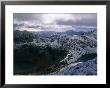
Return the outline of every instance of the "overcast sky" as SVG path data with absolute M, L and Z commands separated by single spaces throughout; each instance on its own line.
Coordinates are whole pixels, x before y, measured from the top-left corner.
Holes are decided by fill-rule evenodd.
M 81 25 L 88 26 L 97 26 L 97 14 L 95 13 L 79 13 L 63 14 L 43 14 L 35 13 L 37 14 L 33 13 L 14 13 L 14 25 L 15 27 L 19 26 L 28 25 L 34 26 L 38 24 L 47 25 L 74 25 L 83 26 Z

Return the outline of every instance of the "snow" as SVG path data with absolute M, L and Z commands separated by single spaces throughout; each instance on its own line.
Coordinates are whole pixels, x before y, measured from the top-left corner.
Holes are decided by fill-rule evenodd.
M 58 62 L 57 65 L 53 65 L 50 67 L 55 67 L 50 69 L 53 71 L 55 70 L 56 71 L 52 73 L 55 73 L 57 75 L 91 75 L 89 74 L 94 75 L 98 74 L 97 73 L 97 65 L 96 61 L 97 62 L 95 57 L 91 57 L 95 59 L 90 60 L 90 58 L 88 58 L 89 60 L 85 62 L 78 62 L 80 58 L 84 55 L 91 54 L 97 54 L 97 44 L 96 31 L 91 31 L 91 33 L 80 35 L 66 35 L 65 33 L 49 32 L 37 32 L 32 34 L 36 37 L 32 40 L 34 41 L 22 43 L 21 42 L 19 43 L 14 43 L 14 48 L 17 49 L 22 48 L 22 46 L 37 48 L 39 47 L 43 49 L 47 49 L 45 48 L 49 46 L 53 49 L 57 49 L 55 50 L 59 49 L 64 50 L 66 53 L 65 57 Z M 19 38 L 20 35 L 16 36 Z M 57 74 L 56 72 L 57 70 Z M 50 72 L 49 74 L 51 74 Z
M 54 74 L 56 75 L 97 75 L 97 59 L 95 58 L 91 60 L 89 60 L 86 62 L 73 63 L 64 68 L 63 68 L 58 72 Z
M 56 39 L 55 41 L 50 44 L 52 48 L 58 48 L 62 46 L 57 42 L 57 41 Z

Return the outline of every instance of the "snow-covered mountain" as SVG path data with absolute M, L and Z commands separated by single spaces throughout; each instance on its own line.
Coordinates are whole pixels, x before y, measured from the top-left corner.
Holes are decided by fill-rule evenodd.
M 51 31 L 41 31 L 37 32 L 19 31 L 14 31 L 15 38 L 14 41 L 14 51 L 15 49 L 17 56 L 19 52 L 20 55 L 21 53 L 21 57 L 19 56 L 21 58 L 18 58 L 14 61 L 21 61 L 22 63 L 22 60 L 25 61 L 25 60 L 38 65 L 36 70 L 34 66 L 32 69 L 32 72 L 28 73 L 31 74 L 46 74 L 65 75 L 96 75 L 97 73 L 97 51 L 97 30 L 91 27 L 93 30 L 87 31 L 80 31 L 70 30 L 61 32 Z M 22 58 L 23 54 L 22 53 L 26 53 L 26 55 L 31 55 L 27 57 L 24 54 L 24 57 Z M 40 70 L 38 69 L 42 69 L 42 71 Z M 35 57 L 32 56 L 36 55 L 35 56 Z M 45 70 L 44 68 L 45 66 Z M 33 53 L 30 53 L 31 52 Z M 25 57 L 27 58 L 24 58 Z M 34 58 L 31 58 L 32 57 Z M 77 69 L 78 68 L 80 69 Z M 82 71 L 83 70 L 85 71 Z M 18 72 L 19 74 L 19 71 Z
M 72 31 L 70 30 L 77 32 L 81 32 L 79 31 L 86 32 L 93 31 L 97 29 L 96 26 L 88 26 L 84 25 L 86 26 L 81 25 L 83 26 L 75 25 L 46 25 L 48 24 L 44 25 L 42 24 L 31 25 L 27 24 L 29 25 L 25 24 L 15 24 L 13 25 L 14 29 L 14 30 L 18 30 L 22 31 L 26 30 L 29 31 L 38 32 L 42 31 L 40 32 L 45 31 L 49 32 L 47 31 L 61 32 Z

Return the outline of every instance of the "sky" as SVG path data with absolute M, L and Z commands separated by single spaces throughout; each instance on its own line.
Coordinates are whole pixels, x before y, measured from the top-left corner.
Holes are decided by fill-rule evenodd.
M 49 14 L 47 13 L 14 13 L 13 17 L 14 19 L 14 29 L 20 30 L 23 31 L 21 30 L 34 31 L 54 31 L 52 30 L 56 31 L 54 30 L 59 31 L 67 31 L 67 29 L 72 27 L 75 31 L 75 28 L 72 26 L 76 25 L 75 26 L 87 27 L 85 28 L 90 27 L 96 27 L 97 25 L 97 14 L 95 13 L 70 13 L 72 14 L 66 13 L 67 14 L 59 13 L 54 14 L 50 13 Z M 59 28 L 60 30 L 57 29 Z

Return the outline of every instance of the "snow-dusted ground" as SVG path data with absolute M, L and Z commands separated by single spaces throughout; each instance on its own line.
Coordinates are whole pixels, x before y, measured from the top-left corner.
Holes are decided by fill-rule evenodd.
M 26 49 L 26 50 L 32 48 L 30 49 L 34 49 L 34 51 L 37 55 L 36 51 L 37 52 L 43 56 L 44 54 L 48 56 L 51 55 L 50 50 L 48 49 L 59 50 L 57 49 L 64 51 L 65 53 L 63 58 L 59 61 L 46 69 L 44 73 L 46 74 L 65 75 L 96 75 L 97 73 L 97 61 L 95 57 L 97 57 L 97 34 L 96 30 L 92 31 L 87 33 L 81 34 L 80 33 L 76 35 L 75 34 L 71 34 L 72 31 L 62 33 L 50 32 L 39 32 L 33 33 L 32 31 L 32 35 L 35 37 L 32 37 L 33 40 L 32 41 L 27 41 L 27 36 L 29 36 L 29 34 L 28 32 L 24 32 L 22 33 L 18 31 L 17 31 L 18 33 L 16 34 L 17 39 L 21 41 L 23 36 L 23 40 L 22 41 L 26 41 L 27 42 L 15 42 L 14 44 L 14 48 L 15 50 Z M 85 63 L 85 61 L 81 62 L 85 57 L 87 59 Z M 23 33 L 22 37 L 20 38 L 19 38 L 21 33 L 22 35 Z M 55 59 L 57 60 L 59 57 Z M 32 39 L 30 37 L 30 40 Z M 48 57 L 51 58 L 51 57 L 52 56 Z M 22 62 L 22 57 L 21 60 Z M 41 63 L 40 61 L 39 63 Z M 25 34 L 26 33 L 28 34 Z M 31 33 L 30 34 L 31 36 Z M 30 52 L 29 53 L 30 55 Z M 20 61 L 20 58 L 19 59 Z M 30 59 L 29 60 L 30 62 Z
M 63 68 L 58 72 L 54 74 L 57 75 L 97 75 L 97 59 L 95 58 L 91 60 L 89 60 L 86 62 L 82 62 L 75 64 L 77 63 L 73 63 L 64 68 Z

